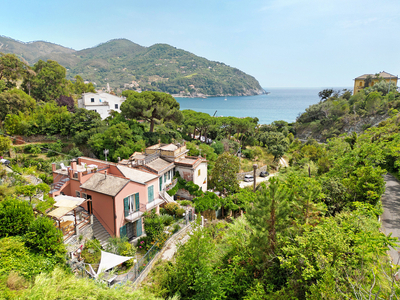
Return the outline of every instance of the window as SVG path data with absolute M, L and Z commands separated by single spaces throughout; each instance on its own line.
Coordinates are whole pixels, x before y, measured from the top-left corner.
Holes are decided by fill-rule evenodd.
M 164 182 L 166 182 L 167 178 L 167 173 L 164 173 Z
M 171 170 L 167 172 L 167 179 L 170 180 L 170 176 Z
M 100 98 L 99 100 L 100 104 L 102 101 Z
M 97 110 L 95 109 L 92 111 L 97 112 Z
M 149 186 L 148 189 L 148 201 L 149 203 L 153 201 L 154 201 L 154 186 L 152 185 L 153 186 Z
M 140 205 L 139 197 L 139 193 L 135 193 L 137 194 L 133 194 L 125 198 L 124 199 L 124 213 L 125 217 L 134 212 L 139 211 Z
M 96 99 L 92 98 L 91 99 L 91 103 L 94 103 L 94 100 Z
M 88 199 L 87 198 L 87 194 L 82 192 L 82 198 Z
M 80 192 L 78 191 L 76 191 L 76 197 L 80 197 Z
M 202 175 L 201 174 L 201 170 L 199 168 L 198 172 L 198 176 Z
M 115 104 L 115 109 L 118 109 L 118 104 Z

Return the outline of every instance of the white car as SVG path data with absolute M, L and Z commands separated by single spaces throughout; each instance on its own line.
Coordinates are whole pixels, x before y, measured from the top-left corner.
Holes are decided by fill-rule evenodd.
M 244 180 L 246 182 L 250 182 L 254 181 L 254 179 L 253 175 L 245 175 Z

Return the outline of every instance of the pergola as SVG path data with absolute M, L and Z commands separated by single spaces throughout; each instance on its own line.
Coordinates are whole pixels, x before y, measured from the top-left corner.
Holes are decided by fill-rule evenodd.
M 47 215 L 54 219 L 57 223 L 59 229 L 63 232 L 65 240 L 74 234 L 78 234 L 80 228 L 82 228 L 85 224 L 89 223 L 89 216 L 80 205 L 88 200 L 83 198 L 62 195 L 58 195 L 53 199 L 57 202 L 54 205 L 56 208 L 49 212 Z M 82 214 L 86 214 L 87 215 L 82 217 Z M 77 217 L 77 213 L 80 214 Z

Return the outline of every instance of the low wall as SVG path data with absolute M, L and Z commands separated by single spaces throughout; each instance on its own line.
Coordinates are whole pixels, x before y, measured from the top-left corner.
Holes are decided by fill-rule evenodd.
M 237 175 L 237 180 L 241 181 L 244 180 L 245 175 L 253 175 L 253 171 L 248 171 L 250 172 L 244 172 L 235 174 Z M 262 171 L 266 171 L 268 166 L 266 165 L 264 166 L 263 166 L 259 168 L 257 168 L 256 175 L 259 176 L 259 173 Z
M 174 234 L 171 238 L 167 240 L 163 247 L 154 257 L 148 264 L 146 268 L 137 278 L 134 282 L 134 288 L 137 288 L 140 284 L 146 277 L 151 270 L 154 265 L 162 256 L 164 252 L 168 249 L 171 244 L 176 243 L 176 241 L 182 238 L 190 231 L 192 227 L 192 223 L 189 223 L 189 224 L 182 228 L 178 233 Z

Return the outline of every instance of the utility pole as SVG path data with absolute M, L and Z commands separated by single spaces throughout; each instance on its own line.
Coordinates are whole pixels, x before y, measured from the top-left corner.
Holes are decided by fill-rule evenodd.
M 257 191 L 256 190 L 256 171 L 258 166 L 256 165 L 258 164 L 253 164 L 253 180 L 254 178 L 253 185 L 253 192 Z

